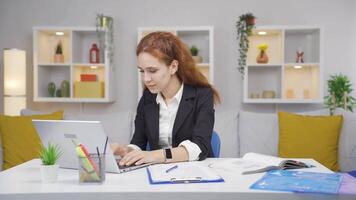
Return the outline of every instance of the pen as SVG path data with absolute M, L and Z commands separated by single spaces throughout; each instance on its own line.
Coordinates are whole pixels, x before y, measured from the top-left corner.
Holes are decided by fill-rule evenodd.
M 168 173 L 173 170 L 178 168 L 178 165 L 176 165 L 166 170 L 166 173 Z

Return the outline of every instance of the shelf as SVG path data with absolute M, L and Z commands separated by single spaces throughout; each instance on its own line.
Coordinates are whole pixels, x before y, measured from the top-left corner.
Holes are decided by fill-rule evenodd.
M 299 49 L 303 51 L 304 55 L 304 62 L 318 63 L 320 60 L 320 30 L 318 29 L 294 29 L 290 30 L 286 30 L 285 33 L 285 62 L 296 62 L 296 53 Z
M 70 66 L 48 65 L 40 65 L 42 66 L 38 66 L 38 81 L 39 79 L 38 83 L 38 97 L 47 97 L 51 98 L 49 93 L 48 90 L 48 84 L 51 82 L 55 83 L 56 87 L 56 90 L 61 88 L 60 87 L 62 81 L 67 80 L 65 81 L 70 81 L 71 74 L 70 71 Z
M 273 66 L 256 66 L 252 67 L 248 66 L 247 69 L 248 78 L 247 81 L 247 92 L 246 96 L 250 97 L 254 96 L 256 98 L 262 98 L 264 92 L 271 93 L 270 91 L 274 92 L 275 98 L 281 98 L 281 77 L 282 69 L 280 65 L 279 67 Z
M 284 104 L 309 104 L 314 103 L 316 104 L 323 103 L 323 99 L 304 100 L 300 100 L 284 99 L 265 99 L 261 98 L 257 99 L 246 98 L 248 99 L 244 99 L 244 103 L 269 104 L 273 103 Z
M 82 30 L 76 30 L 78 31 L 73 31 L 73 62 L 77 63 L 80 62 L 85 63 L 89 63 L 89 52 L 92 46 L 92 44 L 97 44 L 98 48 L 99 48 L 98 34 L 94 31 Z M 100 55 L 100 62 L 105 63 L 104 57 Z M 101 51 L 100 48 L 99 51 Z
M 319 79 L 320 74 L 320 70 L 318 66 L 313 66 L 309 65 L 308 67 L 304 67 L 299 69 L 297 69 L 291 66 L 286 66 L 284 70 L 284 76 L 283 87 L 284 85 L 283 94 L 283 98 L 292 99 L 317 99 L 321 98 L 320 95 L 320 77 Z
M 36 58 L 36 51 L 34 56 L 38 63 L 54 63 L 54 56 L 58 42 L 62 44 L 62 49 L 64 57 L 64 63 L 70 63 L 71 59 L 71 51 L 70 53 L 71 45 L 71 32 L 68 30 L 60 30 L 53 29 L 49 30 L 40 30 L 35 37 L 37 42 L 34 43 L 34 47 L 38 49 L 37 56 Z M 60 36 L 55 34 L 60 32 L 64 34 Z
M 92 44 L 95 42 L 100 49 L 98 35 L 95 27 L 33 27 L 34 47 L 34 93 L 33 98 L 35 102 L 81 102 L 96 103 L 113 102 L 115 89 L 114 78 L 114 73 L 108 73 L 113 71 L 113 65 L 112 60 L 108 59 L 112 53 L 107 47 L 99 50 L 106 58 L 100 59 L 101 63 L 89 63 L 89 52 Z M 69 82 L 69 97 L 50 97 L 47 87 L 50 82 L 55 83 L 57 89 L 61 89 L 61 83 L 65 80 Z M 63 45 L 64 63 L 53 63 L 54 48 L 60 39 Z M 105 43 L 109 40 L 110 34 L 106 34 L 107 32 L 103 31 L 104 35 L 102 38 Z M 83 74 L 95 75 L 93 80 L 93 76 L 87 76 L 82 81 L 81 76 Z M 63 36 L 57 36 L 55 32 L 64 32 Z
M 249 47 L 249 49 L 247 53 L 247 63 L 253 64 L 257 64 L 256 59 L 256 58 L 259 54 L 260 50 L 259 51 L 258 46 L 262 43 L 266 43 L 268 46 L 266 53 L 269 59 L 269 63 L 283 63 L 283 31 L 281 30 L 269 30 L 264 29 L 260 30 L 255 30 L 252 35 L 252 36 L 249 37 L 250 42 Z M 257 32 L 262 31 L 266 32 L 266 35 L 259 35 Z
M 321 52 L 321 33 L 320 28 L 310 27 L 257 27 L 250 37 L 250 48 L 247 55 L 247 66 L 244 81 L 243 103 L 259 103 L 263 104 L 274 103 L 323 103 L 323 92 Z M 269 58 L 268 63 L 262 64 L 256 62 L 256 58 L 259 52 L 257 46 L 262 43 L 268 43 L 267 54 Z M 303 62 L 297 62 L 297 51 L 303 51 Z M 263 99 L 263 91 L 267 92 L 267 97 L 274 93 L 275 98 Z M 259 32 L 265 32 L 261 36 Z

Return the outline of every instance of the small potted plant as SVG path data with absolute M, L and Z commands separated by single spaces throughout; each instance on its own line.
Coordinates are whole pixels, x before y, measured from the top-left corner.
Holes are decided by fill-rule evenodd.
M 201 63 L 202 61 L 202 57 L 200 56 L 198 56 L 199 50 L 194 44 L 190 49 L 191 55 L 192 53 L 193 58 L 196 63 Z
M 62 63 L 64 62 L 64 58 L 62 46 L 61 40 L 56 46 L 54 58 L 54 63 Z
M 328 87 L 328 91 L 329 95 L 325 97 L 325 105 L 329 108 L 330 112 L 330 115 L 333 115 L 336 109 L 337 108 L 341 108 L 353 112 L 353 108 L 356 104 L 356 102 L 355 98 L 350 95 L 353 90 L 352 85 L 348 77 L 344 75 L 340 74 L 336 75 L 331 75 L 329 80 L 327 81 Z
M 249 37 L 252 33 L 252 30 L 255 26 L 256 21 L 256 17 L 251 13 L 250 12 L 240 16 L 238 21 L 236 22 L 237 34 L 237 38 L 239 45 L 239 50 L 240 56 L 238 60 L 239 67 L 238 68 L 239 72 L 244 76 L 245 72 L 246 62 L 247 53 L 249 46 Z
M 57 162 L 61 155 L 62 155 L 62 151 L 60 150 L 59 146 L 48 143 L 47 147 L 42 146 L 42 148 L 39 154 L 39 156 L 42 162 L 41 168 L 41 173 L 42 181 L 45 183 L 52 183 L 57 181 L 58 167 Z
M 266 53 L 266 51 L 268 48 L 268 44 L 264 43 L 262 43 L 258 45 L 259 53 L 257 56 L 256 61 L 258 63 L 268 63 L 268 57 Z

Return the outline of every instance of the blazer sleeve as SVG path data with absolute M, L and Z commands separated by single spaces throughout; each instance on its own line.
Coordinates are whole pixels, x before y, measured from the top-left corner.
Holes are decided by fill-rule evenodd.
M 141 148 L 141 150 L 146 150 L 147 140 L 148 142 L 145 132 L 145 128 L 144 105 L 144 95 L 143 95 L 140 100 L 137 109 L 136 116 L 134 122 L 135 128 L 133 136 L 130 143 L 133 144 L 134 144 Z
M 201 152 L 199 156 L 199 160 L 203 160 L 208 157 L 211 153 L 211 141 L 212 133 L 214 125 L 214 112 L 213 91 L 209 88 L 204 88 L 197 91 L 197 96 L 196 121 L 192 137 L 192 142 L 198 145 L 202 152 Z

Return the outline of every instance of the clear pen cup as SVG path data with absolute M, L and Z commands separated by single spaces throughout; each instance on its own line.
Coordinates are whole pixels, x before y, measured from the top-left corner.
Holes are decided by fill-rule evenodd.
M 100 184 L 104 182 L 105 180 L 105 154 L 99 154 L 101 155 L 95 154 L 89 154 L 89 157 L 78 157 L 79 161 L 79 169 L 78 167 L 79 175 L 79 184 L 95 183 Z

